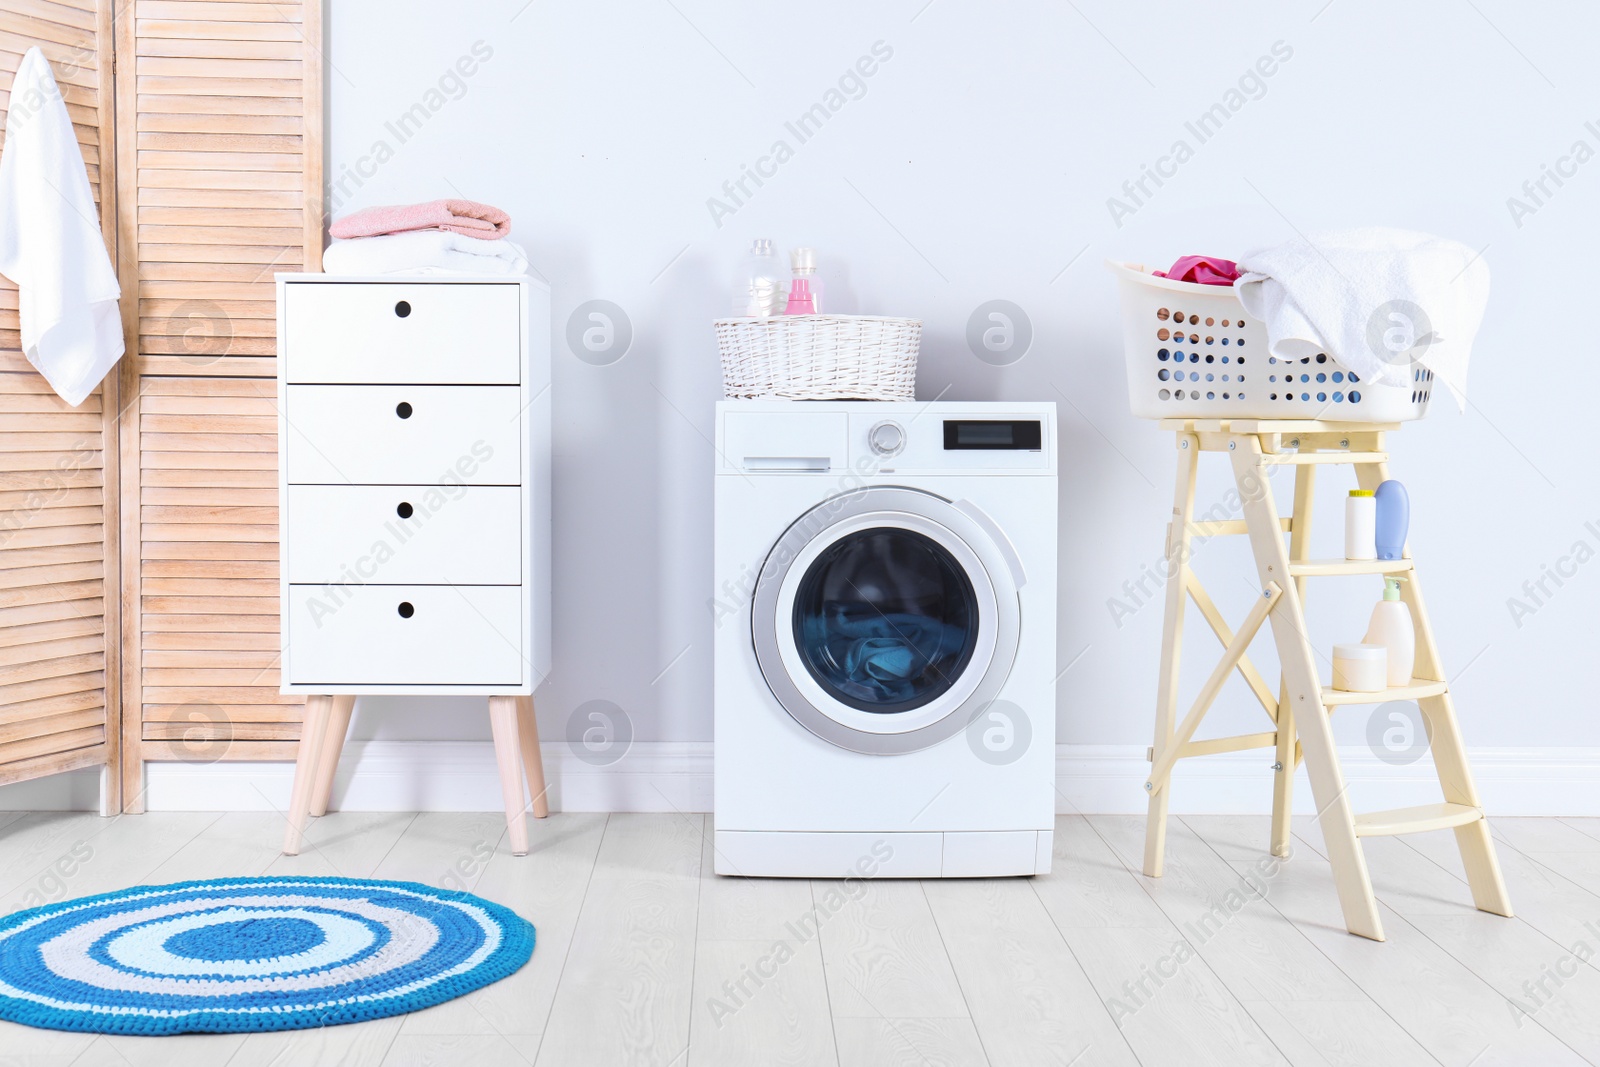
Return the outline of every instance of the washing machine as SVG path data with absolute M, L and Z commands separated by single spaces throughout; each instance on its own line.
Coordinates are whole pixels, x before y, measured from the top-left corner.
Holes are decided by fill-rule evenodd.
M 714 866 L 717 874 L 789 877 L 984 877 L 1046 873 L 1050 865 L 1054 805 L 1057 488 L 1055 408 L 1051 403 L 724 401 L 717 406 L 714 505 Z

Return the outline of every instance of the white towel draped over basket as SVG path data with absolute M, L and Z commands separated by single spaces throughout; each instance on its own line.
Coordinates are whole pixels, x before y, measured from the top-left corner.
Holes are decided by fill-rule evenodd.
M 1265 323 L 1270 354 L 1283 361 L 1325 353 L 1366 380 L 1404 388 L 1413 378 L 1413 363 L 1427 369 L 1445 383 L 1459 406 L 1464 406 L 1468 361 L 1489 294 L 1489 271 L 1480 254 L 1457 242 L 1410 231 L 1374 227 L 1310 235 L 1244 255 L 1238 265 L 1242 273 L 1234 287 L 1247 313 Z
M 100 229 L 97 210 L 74 129 L 47 60 L 36 46 L 24 55 L 11 86 L 4 147 L 0 154 L 0 273 L 18 285 L 21 345 L 29 360 L 63 399 L 76 407 L 90 394 L 125 351 L 119 307 L 120 287 Z

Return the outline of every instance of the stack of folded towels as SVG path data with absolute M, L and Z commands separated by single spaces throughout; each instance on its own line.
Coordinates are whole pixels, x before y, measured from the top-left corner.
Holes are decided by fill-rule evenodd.
M 338 275 L 405 274 L 526 274 L 528 263 L 524 250 L 505 238 L 510 229 L 510 216 L 498 208 L 464 199 L 446 199 L 420 204 L 368 208 L 336 221 L 329 232 L 335 239 L 324 254 L 324 272 Z

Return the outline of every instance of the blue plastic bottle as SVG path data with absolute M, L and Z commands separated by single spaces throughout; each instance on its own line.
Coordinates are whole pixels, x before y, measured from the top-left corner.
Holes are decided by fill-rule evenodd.
M 1409 500 L 1407 492 L 1401 482 L 1391 479 L 1381 483 L 1375 492 L 1376 510 L 1376 547 L 1378 559 L 1395 560 L 1403 558 L 1409 524 Z

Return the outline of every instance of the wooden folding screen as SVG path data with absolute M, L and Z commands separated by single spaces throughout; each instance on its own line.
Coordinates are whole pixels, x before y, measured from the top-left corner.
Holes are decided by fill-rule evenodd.
M 278 649 L 274 272 L 319 268 L 323 240 L 321 0 L 266 3 L 136 0 L 133 18 L 118 22 L 119 252 L 127 333 L 137 340 L 137 355 L 123 364 L 122 387 L 132 400 L 122 418 L 122 526 L 123 763 L 127 810 L 143 810 L 142 766 L 150 760 L 293 759 L 302 701 L 278 695 Z
M 25 49 L 38 44 L 50 61 L 74 122 L 121 282 L 128 355 L 100 389 L 75 410 L 59 400 L 21 354 L 15 287 L 0 283 L 0 784 L 96 763 L 111 766 L 107 807 L 143 810 L 143 763 L 154 760 L 293 759 L 301 702 L 277 694 L 277 563 L 274 272 L 319 269 L 322 235 L 322 0 L 4 0 L 0 5 L 0 86 L 8 86 Z
M 0 278 L 0 784 L 82 767 L 118 765 L 118 659 L 119 601 L 117 595 L 118 462 L 117 443 L 118 384 L 114 376 L 75 409 L 61 401 L 21 354 L 16 286 Z M 0 89 L 0 121 L 9 108 L 31 105 L 8 91 L 24 52 L 37 45 L 52 65 L 82 150 L 110 252 L 115 252 L 115 162 L 113 150 L 112 0 L 5 0 L 0 6 Z M 111 811 L 120 806 L 118 775 L 111 773 L 103 803 Z

